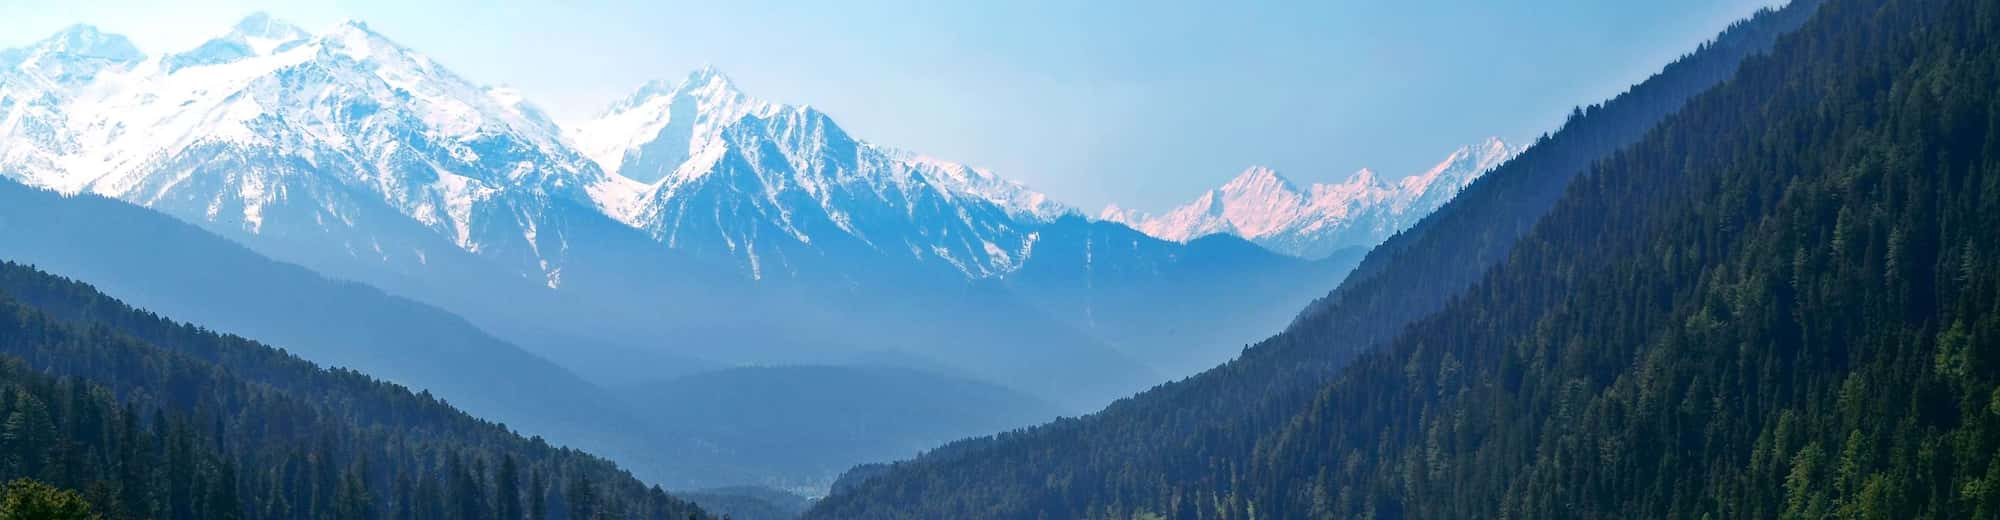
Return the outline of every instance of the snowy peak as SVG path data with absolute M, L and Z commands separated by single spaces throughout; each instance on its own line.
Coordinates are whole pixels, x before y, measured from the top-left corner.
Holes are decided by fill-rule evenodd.
M 597 118 L 568 129 L 568 137 L 583 154 L 597 163 L 604 171 L 644 184 L 660 183 L 669 177 L 702 148 L 715 145 L 723 129 L 748 115 L 771 113 L 772 105 L 745 96 L 728 77 L 711 67 L 704 67 L 675 82 L 657 80 L 647 83 L 626 99 L 614 104 Z
M 691 72 L 681 79 L 672 81 L 660 79 L 650 81 L 624 99 L 612 105 L 600 114 L 601 117 L 637 109 L 656 99 L 665 98 L 671 99 L 677 96 L 711 99 L 726 97 L 739 97 L 744 95 L 727 76 L 712 66 L 704 66 Z
M 94 79 L 98 73 L 112 67 L 129 66 L 146 58 L 125 36 L 102 32 L 94 26 L 80 24 L 71 26 L 49 37 L 28 46 L 0 51 L 0 78 L 13 73 L 21 73 L 40 81 L 65 86 L 80 84 Z
M 346 21 L 316 36 L 262 13 L 246 17 L 224 34 L 189 51 L 164 57 L 156 70 L 140 70 L 119 84 L 119 91 L 87 108 L 128 128 L 148 128 L 160 138 L 186 134 L 190 141 L 218 135 L 276 144 L 295 139 L 330 142 L 338 146 L 354 146 L 351 133 L 363 130 L 385 130 L 389 125 L 419 128 L 421 134 L 406 137 L 450 141 L 442 144 L 462 160 L 476 160 L 463 146 L 501 139 L 519 141 L 539 153 L 560 156 L 567 154 L 558 129 L 537 111 L 517 98 L 470 83 L 427 57 L 403 47 L 357 21 Z
M 1259 166 L 1247 169 L 1208 197 L 1194 204 L 1202 210 L 1199 214 L 1222 219 L 1216 223 L 1197 223 L 1179 235 L 1220 232 L 1226 229 L 1247 236 L 1261 236 L 1275 232 L 1295 220 L 1305 195 L 1291 182 L 1270 168 Z M 1199 236 L 1182 236 L 1181 241 Z M 1193 219 L 1194 215 L 1187 215 L 1183 220 Z
M 1245 170 L 1221 187 L 1224 192 L 1292 191 L 1297 192 L 1296 188 L 1290 180 L 1285 178 L 1274 170 L 1264 166 L 1253 166 Z
M 256 236 L 321 236 L 353 256 L 378 256 L 385 262 L 421 264 L 439 251 L 421 245 L 439 238 L 465 251 L 505 250 L 524 276 L 559 271 L 565 238 L 551 219 L 572 205 L 591 209 L 636 189 L 615 183 L 565 143 L 559 128 L 515 90 L 479 86 L 358 22 L 344 22 L 316 35 L 264 14 L 255 14 L 193 49 L 116 69 L 64 90 L 47 106 L 29 106 L 0 119 L 0 170 L 33 184 L 66 192 L 89 191 Z M 101 39 L 99 55 L 122 56 L 120 40 Z
M 1392 190 L 1390 186 L 1381 179 L 1372 169 L 1362 168 L 1340 182 L 1327 184 L 1316 184 L 1311 186 L 1309 201 L 1317 205 L 1330 207 L 1340 205 Z
M 240 21 L 225 35 L 212 39 L 189 51 L 168 56 L 163 59 L 162 69 L 170 73 L 184 68 L 232 63 L 248 58 L 268 56 L 304 42 L 313 36 L 294 25 L 275 19 L 264 13 L 256 13 Z
M 1338 184 L 1338 186 L 1360 189 L 1379 187 L 1383 185 L 1377 175 L 1372 169 L 1363 168 L 1357 171 L 1344 181 Z
M 593 168 L 564 143 L 560 128 L 514 89 L 484 87 L 463 78 L 427 56 L 407 48 L 372 29 L 363 22 L 349 20 L 302 45 L 300 51 L 310 51 L 312 65 L 276 71 L 280 83 L 321 74 L 317 69 L 335 71 L 332 80 L 348 83 L 346 91 L 330 93 L 322 102 L 337 103 L 362 92 L 373 103 L 397 109 L 396 115 L 412 119 L 432 138 L 446 138 L 471 147 L 504 141 L 527 146 L 530 150 L 509 150 L 506 155 L 529 154 L 516 159 L 542 155 L 552 161 L 548 164 L 524 165 L 508 163 L 490 165 L 510 169 L 519 166 L 580 171 L 578 182 L 590 182 L 596 176 Z M 477 160 L 480 155 L 460 153 L 461 158 Z M 336 114 L 318 113 L 318 118 L 340 117 Z M 322 110 L 337 108 L 323 104 L 314 108 Z
M 1390 183 L 1365 167 L 1337 183 L 1315 184 L 1302 190 L 1268 167 L 1253 167 L 1193 201 L 1156 217 L 1112 206 L 1099 214 L 1100 219 L 1122 223 L 1161 239 L 1184 241 L 1216 233 L 1234 234 L 1283 253 L 1314 259 L 1349 246 L 1370 247 L 1433 211 L 1482 174 L 1501 164 L 1520 150 L 1491 137 L 1479 144 L 1461 147 L 1431 169 Z
M 1185 241 L 1212 234 L 1226 233 L 1249 237 L 1266 235 L 1277 231 L 1297 219 L 1307 200 L 1307 194 L 1277 171 L 1263 166 L 1251 166 L 1220 187 L 1209 191 L 1192 201 L 1158 216 L 1111 206 L 1099 213 L 1101 219 L 1125 224 L 1155 237 L 1175 241 Z
M 59 164 L 64 157 L 82 150 L 85 144 L 68 123 L 68 108 L 86 87 L 103 76 L 121 73 L 141 64 L 145 57 L 124 36 L 102 32 L 89 25 L 76 25 L 27 46 L 0 51 L 0 175 L 22 179 L 46 177 L 64 170 Z
M 1452 154 L 1426 172 L 1406 178 L 1403 182 L 1406 187 L 1426 186 L 1433 182 L 1442 179 L 1447 181 L 1468 182 L 1478 174 L 1495 167 L 1520 151 L 1495 138 L 1490 138 L 1479 145 L 1468 145 L 1455 150 Z
M 1524 149 L 1510 146 L 1496 138 L 1490 138 L 1480 144 L 1464 146 L 1425 172 L 1405 178 L 1399 184 L 1400 192 L 1406 195 L 1397 202 L 1403 205 L 1397 211 L 1406 212 L 1412 209 L 1433 208 L 1440 206 L 1459 191 L 1469 185 L 1482 174 L 1495 168 Z
M 1102 221 L 1117 222 L 1129 222 L 1143 219 L 1144 215 L 1136 210 L 1126 209 L 1115 203 L 1110 203 L 1097 214 L 1097 219 Z
M 469 83 L 443 70 L 427 57 L 410 50 L 371 29 L 363 22 L 347 19 L 316 38 L 314 42 L 321 50 L 321 60 L 333 55 L 378 67 L 391 69 L 374 71 L 376 75 L 387 81 L 431 79 L 452 83 Z
M 80 24 L 74 25 L 39 43 L 36 47 L 45 51 L 46 55 L 85 59 L 96 59 L 117 62 L 131 62 L 143 59 L 144 55 L 123 35 L 102 32 L 93 26 Z
M 1035 220 L 1051 219 L 1071 211 L 1043 195 L 985 170 L 867 143 L 851 137 L 821 111 L 806 106 L 769 103 L 746 96 L 729 77 L 712 67 L 702 67 L 676 82 L 651 81 L 595 119 L 569 128 L 570 141 L 607 171 L 671 194 L 678 186 L 709 175 L 727 151 L 750 152 L 770 144 L 783 153 L 772 157 L 795 162 L 812 159 L 824 164 L 801 164 L 800 175 L 832 173 L 865 182 L 895 184 L 910 182 L 909 175 L 921 175 L 925 182 L 955 195 L 995 203 L 1012 215 Z M 766 179 L 778 185 L 797 185 L 810 193 L 829 179 Z M 827 168 L 833 159 L 854 163 L 858 158 L 899 164 L 845 164 L 856 169 Z
M 1072 212 L 1045 195 L 981 169 L 868 143 L 848 133 L 826 114 L 809 106 L 768 103 L 747 97 L 725 74 L 704 67 L 675 82 L 651 81 L 595 119 L 569 128 L 568 139 L 606 171 L 647 186 L 645 194 L 612 215 L 676 249 L 726 256 L 754 278 L 815 270 L 818 263 L 879 262 L 884 254 L 954 274 L 976 278 L 1002 275 L 1020 264 L 1032 227 Z
M 1220 192 L 1231 198 L 1259 199 L 1266 198 L 1279 198 L 1298 195 L 1299 191 L 1295 184 L 1271 168 L 1260 166 L 1254 166 L 1247 169 L 1221 187 Z

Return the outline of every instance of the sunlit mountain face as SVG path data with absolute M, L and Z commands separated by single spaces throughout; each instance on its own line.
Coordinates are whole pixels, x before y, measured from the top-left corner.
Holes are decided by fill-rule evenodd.
M 1436 210 L 1481 175 L 1511 158 L 1521 150 L 1492 137 L 1480 144 L 1461 147 L 1428 170 L 1393 181 L 1383 179 L 1371 170 L 1362 169 L 1339 183 L 1300 186 L 1268 167 L 1251 167 L 1218 188 L 1205 193 L 1193 201 L 1155 216 L 1111 205 L 1099 212 L 1099 219 L 1123 223 L 1158 238 L 1180 242 L 1215 234 L 1232 234 L 1283 254 L 1316 259 L 1346 248 L 1370 248 Z

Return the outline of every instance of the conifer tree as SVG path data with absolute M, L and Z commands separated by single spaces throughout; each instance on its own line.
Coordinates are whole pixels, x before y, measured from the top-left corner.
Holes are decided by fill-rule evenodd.
M 59 489 L 44 483 L 28 479 L 18 479 L 7 483 L 0 491 L 0 520 L 100 520 L 101 516 L 93 512 L 91 505 L 74 491 Z

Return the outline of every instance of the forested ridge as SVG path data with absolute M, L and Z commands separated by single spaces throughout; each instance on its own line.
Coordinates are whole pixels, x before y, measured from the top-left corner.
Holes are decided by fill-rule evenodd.
M 1183 517 L 1252 518 L 2000 518 L 2000 210 L 2000 2 L 1989 0 L 1833 0 L 1799 34 L 1782 40 L 1772 57 L 1751 59 L 1731 81 L 1701 96 L 1636 145 L 1597 165 L 1474 289 L 1349 368 L 1293 424 L 1260 442 L 1257 458 L 1214 491 L 1237 507 Z
M 79 493 L 107 518 L 545 519 L 628 518 L 707 518 L 700 508 L 643 484 L 609 462 L 584 453 L 512 434 L 506 427 L 469 416 L 430 396 L 343 369 L 326 370 L 272 348 L 134 310 L 82 284 L 0 261 L 0 442 L 6 455 L 0 479 L 26 477 Z
M 34 265 L 40 270 L 90 283 L 93 288 L 135 308 L 277 346 L 315 364 L 359 371 L 372 377 L 422 388 L 475 416 L 617 460 L 638 476 L 668 486 L 687 486 L 694 476 L 735 477 L 741 468 L 720 463 L 686 440 L 655 431 L 612 394 L 563 367 L 491 335 L 457 315 L 361 284 L 323 276 L 305 267 L 274 261 L 230 240 L 164 214 L 117 200 L 86 194 L 69 196 L 0 179 L 0 259 Z M 635 356 L 625 363 L 646 366 L 661 376 L 689 368 L 659 357 Z M 591 352 L 591 346 L 579 343 L 578 351 Z
M 947 445 L 907 463 L 859 468 L 836 486 L 836 492 L 807 514 L 816 518 L 933 518 L 937 517 L 1058 518 L 1094 516 L 1187 502 L 1194 489 L 1219 489 L 1250 460 L 1260 436 L 1283 427 L 1356 355 L 1389 338 L 1407 324 L 1439 308 L 1505 256 L 1514 239 L 1545 214 L 1572 178 L 1593 162 L 1632 142 L 1692 97 L 1729 77 L 1745 58 L 1766 51 L 1779 36 L 1803 24 L 1819 2 L 1803 0 L 1735 24 L 1711 42 L 1606 104 L 1577 110 L 1563 128 L 1474 183 L 1443 209 L 1369 254 L 1363 265 L 1330 295 L 1308 308 L 1286 332 L 1246 349 L 1241 358 L 1194 377 L 1158 387 L 1086 417 Z

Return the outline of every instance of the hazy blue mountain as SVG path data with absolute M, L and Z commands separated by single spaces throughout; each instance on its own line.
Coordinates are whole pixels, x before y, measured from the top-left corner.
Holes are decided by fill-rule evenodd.
M 647 413 L 662 430 L 705 440 L 727 451 L 721 456 L 753 465 L 780 468 L 794 480 L 771 480 L 760 484 L 822 495 L 835 477 L 855 464 L 911 456 L 927 448 L 965 437 L 1026 426 L 1057 417 L 1063 409 L 1027 394 L 985 382 L 898 367 L 876 366 L 801 366 L 731 368 L 613 389 L 636 408 Z
M 272 261 L 234 243 L 154 211 L 91 195 L 65 196 L 0 179 L 0 258 L 89 282 L 107 294 L 174 319 L 276 345 L 315 363 L 349 368 L 435 394 L 476 415 L 504 423 L 520 431 L 617 457 L 643 475 L 666 482 L 706 482 L 711 468 L 697 467 L 690 461 L 714 461 L 688 444 L 650 433 L 649 424 L 627 410 L 611 394 L 548 361 L 491 336 L 455 315 L 359 284 L 329 279 L 302 267 Z
M 811 504 L 810 500 L 792 493 L 764 487 L 748 486 L 733 486 L 729 487 L 682 492 L 677 495 L 697 504 L 707 511 L 719 515 L 725 515 L 732 520 L 790 520 L 798 518 Z
M 1116 223 L 1065 217 L 1038 229 L 1037 253 L 1004 280 L 1008 287 L 1040 307 L 1175 378 L 1197 373 L 1233 358 L 1241 348 L 1284 326 L 1298 309 L 1340 281 L 1359 259 L 1362 251 L 1348 248 L 1315 262 L 1278 254 L 1231 235 L 1210 235 L 1183 243 L 1159 239 Z

